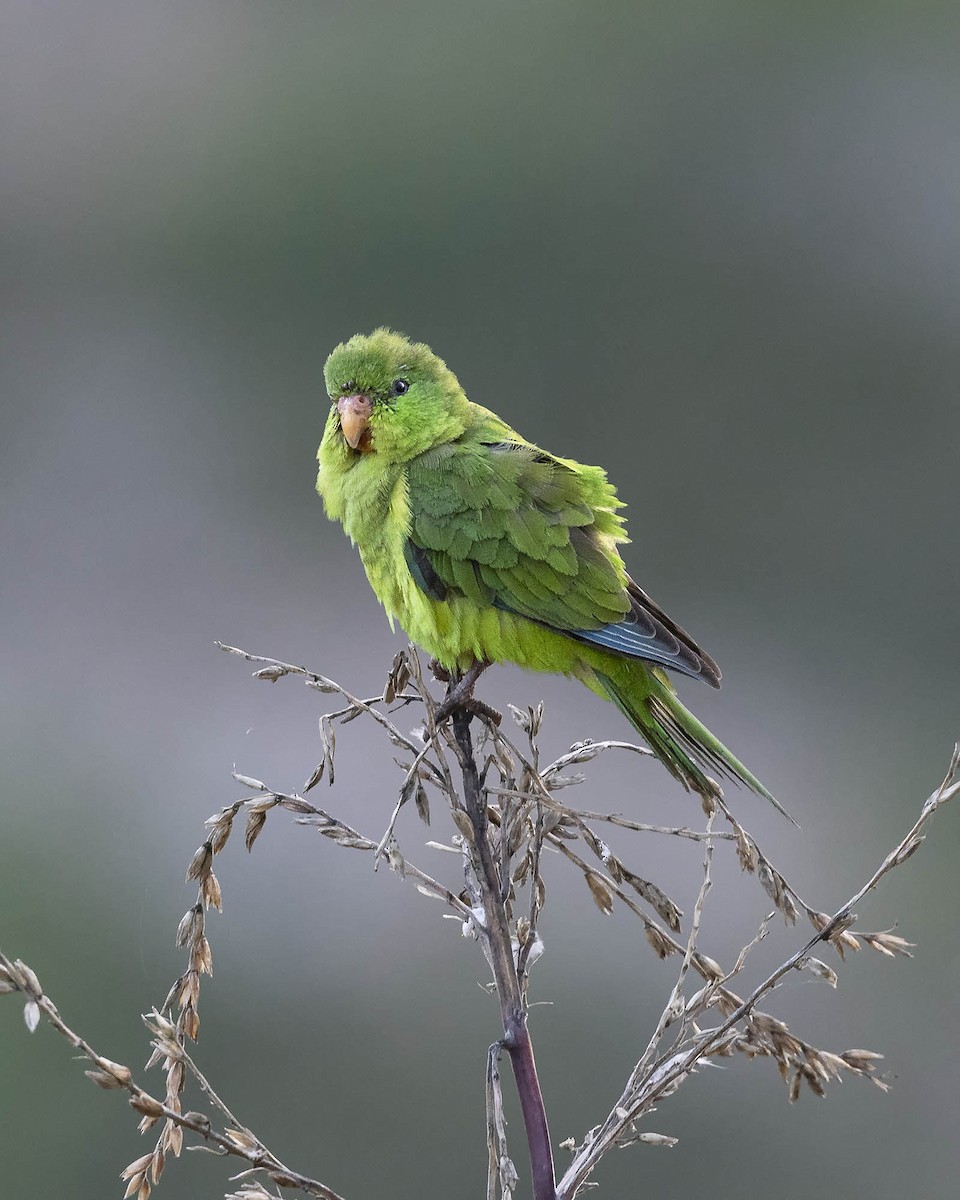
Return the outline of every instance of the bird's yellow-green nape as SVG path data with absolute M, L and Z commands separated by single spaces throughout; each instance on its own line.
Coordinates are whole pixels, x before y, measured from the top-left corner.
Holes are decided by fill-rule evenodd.
M 512 662 L 529 669 L 573 676 L 616 706 L 645 739 L 658 759 L 687 788 L 709 798 L 718 792 L 712 776 L 735 778 L 780 807 L 762 783 L 679 702 L 664 668 L 720 685 L 718 665 L 628 575 L 618 547 L 626 541 L 620 503 L 603 470 L 545 452 L 519 435 L 496 414 L 468 400 L 452 371 L 425 345 L 384 328 L 339 344 L 326 362 L 325 379 L 331 406 L 320 448 L 317 487 L 329 516 L 339 521 L 358 549 L 371 586 L 391 619 L 444 666 L 460 673 L 475 663 Z

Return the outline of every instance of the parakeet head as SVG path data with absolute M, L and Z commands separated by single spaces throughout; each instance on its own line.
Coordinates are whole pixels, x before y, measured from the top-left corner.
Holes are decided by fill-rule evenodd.
M 338 442 L 349 456 L 375 454 L 386 461 L 405 462 L 433 446 L 452 440 L 463 432 L 468 403 L 455 376 L 429 347 L 383 327 L 368 335 L 357 335 L 336 347 L 330 355 L 324 369 L 325 382 L 332 404 L 323 443 Z

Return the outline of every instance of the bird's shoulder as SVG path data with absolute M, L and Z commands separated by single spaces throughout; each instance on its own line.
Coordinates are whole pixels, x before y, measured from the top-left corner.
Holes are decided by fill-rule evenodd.
M 421 501 L 432 507 L 448 505 L 447 511 L 488 507 L 509 510 L 525 507 L 547 509 L 574 525 L 583 525 L 586 512 L 612 514 L 623 506 L 603 469 L 549 452 L 521 435 L 494 412 L 471 402 L 465 429 L 459 437 L 431 448 L 407 464 L 407 477 L 414 505 Z M 622 523 L 618 517 L 615 526 L 605 530 L 622 536 Z

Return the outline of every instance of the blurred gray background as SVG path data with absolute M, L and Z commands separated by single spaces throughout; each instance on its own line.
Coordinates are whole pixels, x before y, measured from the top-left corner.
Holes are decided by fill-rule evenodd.
M 268 2 L 7 0 L 0 39 L 3 294 L 0 512 L 3 662 L 0 696 L 0 945 L 30 962 L 67 1019 L 107 1055 L 140 1067 L 147 1045 L 138 1014 L 161 1001 L 183 963 L 172 934 L 193 893 L 182 877 L 208 815 L 239 796 L 230 765 L 284 790 L 300 787 L 320 755 L 315 722 L 327 699 L 290 680 L 268 687 L 213 647 L 215 638 L 323 670 L 364 695 L 377 692 L 402 635 L 391 635 L 352 550 L 313 494 L 314 456 L 326 412 L 320 369 L 331 346 L 383 322 L 433 344 L 475 398 L 550 449 L 604 465 L 629 505 L 631 573 L 721 661 L 723 693 L 683 684 L 681 694 L 801 819 L 800 835 L 748 795 L 735 807 L 805 898 L 830 909 L 852 894 L 906 829 L 943 772 L 960 726 L 956 462 L 960 300 L 960 22 L 955 4 Z M 352 1197 L 481 1195 L 483 1170 L 483 1061 L 499 1029 L 479 950 L 408 884 L 274 815 L 249 859 L 236 838 L 219 861 L 226 913 L 210 920 L 216 976 L 204 986 L 199 1059 L 237 1112 L 292 1164 Z M 800 978 L 770 1006 L 818 1046 L 883 1050 L 895 1090 L 888 1096 L 855 1080 L 791 1109 L 773 1066 L 736 1061 L 691 1080 L 649 1126 L 682 1139 L 675 1150 L 638 1149 L 611 1157 L 597 1176 L 605 1195 L 807 1197 L 812 1187 L 847 1197 L 956 1194 L 957 813 L 945 813 L 922 851 L 860 910 L 866 929 L 893 925 L 919 946 L 913 963 L 863 951 L 842 968 L 839 992 Z M 606 1112 L 662 1008 L 676 969 L 653 958 L 632 919 L 600 916 L 578 880 L 553 861 L 533 1028 L 555 1140 L 577 1136 Z M 8 1195 L 119 1196 L 118 1171 L 147 1149 L 121 1096 L 95 1093 L 52 1030 L 27 1037 L 15 999 L 0 999 L 0 1159 Z M 491 702 L 547 702 L 544 752 L 559 753 L 576 737 L 626 736 L 622 718 L 575 684 L 499 669 L 482 683 Z M 373 837 L 383 829 L 398 781 L 389 746 L 359 721 L 341 733 L 337 785 L 317 798 Z M 656 764 L 627 759 L 596 764 L 579 802 L 655 820 L 697 821 L 699 809 Z M 722 846 L 703 949 L 732 957 L 770 905 Z M 689 908 L 699 879 L 697 847 L 614 838 L 617 850 Z M 160 1196 L 222 1195 L 231 1164 L 193 1154 L 168 1166 Z M 449 832 L 439 812 L 429 832 L 405 812 L 398 836 L 409 857 L 455 881 L 456 864 L 422 845 Z M 797 929 L 755 952 L 753 979 L 807 934 Z M 529 1195 L 520 1121 L 512 1116 L 513 1152 Z

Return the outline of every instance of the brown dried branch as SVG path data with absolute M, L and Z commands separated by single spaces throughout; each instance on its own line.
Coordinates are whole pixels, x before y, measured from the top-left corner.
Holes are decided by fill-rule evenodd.
M 500 1004 L 504 1033 L 502 1044 L 511 1057 L 529 1147 L 535 1200 L 555 1200 L 555 1173 L 547 1118 L 536 1069 L 525 1004 L 518 976 L 512 934 L 502 892 L 492 838 L 488 834 L 488 815 L 470 733 L 471 714 L 458 709 L 453 714 L 454 743 L 463 778 L 463 801 L 467 820 L 462 830 L 474 878 L 479 889 L 484 923 L 478 932 L 493 972 Z
M 832 917 L 828 917 L 815 935 L 773 971 L 713 1029 L 696 1033 L 687 1045 L 659 1060 L 639 1078 L 632 1072 L 625 1089 L 603 1124 L 589 1133 L 557 1187 L 557 1200 L 573 1200 L 605 1152 L 614 1146 L 657 1101 L 672 1093 L 704 1057 L 740 1051 L 773 1057 L 790 1083 L 790 1097 L 795 1100 L 804 1081 L 819 1095 L 825 1083 L 847 1071 L 872 1079 L 879 1086 L 886 1086 L 872 1075 L 881 1056 L 867 1051 L 851 1050 L 837 1056 L 821 1051 L 791 1034 L 784 1023 L 757 1011 L 758 1002 L 777 988 L 791 971 L 810 967 L 810 953 L 820 941 L 832 942 L 846 932 L 855 918 L 853 910 L 884 876 L 910 858 L 923 841 L 925 829 L 936 812 L 960 792 L 960 744 L 955 749 L 945 778 L 923 805 L 919 817 L 898 845 L 887 855 L 870 878 Z M 739 1032 L 736 1027 L 745 1020 L 746 1028 Z
M 805 903 L 733 814 L 721 794 L 710 807 L 705 829 L 659 826 L 559 802 L 557 792 L 586 780 L 572 769 L 613 748 L 648 756 L 650 751 L 621 741 L 580 741 L 546 767 L 541 766 L 538 739 L 544 707 L 510 708 L 526 739 L 521 748 L 486 713 L 485 705 L 453 710 L 448 721 L 426 682 L 413 647 L 395 656 L 382 695 L 361 700 L 330 678 L 301 667 L 222 645 L 222 649 L 258 665 L 254 678 L 274 682 L 289 675 L 345 703 L 320 717 L 321 760 L 302 791 L 333 780 L 337 729 L 363 717 L 374 720 L 401 755 L 402 780 L 384 834 L 377 843 L 298 793 L 273 790 L 260 780 L 234 773 L 249 794 L 214 813 L 186 874 L 198 893 L 178 925 L 177 944 L 187 952 L 187 965 L 160 1009 L 144 1018 L 152 1035 L 151 1065 L 162 1064 L 167 1082 L 163 1100 L 136 1085 L 128 1068 L 99 1056 L 64 1024 L 30 968 L 0 956 L 0 993 L 20 992 L 25 996 L 24 1018 L 32 1031 L 43 1016 L 94 1064 L 88 1075 L 99 1087 L 127 1090 L 144 1132 L 163 1122 L 155 1148 L 124 1170 L 128 1197 L 147 1200 L 169 1154 L 180 1154 L 185 1129 L 216 1151 L 244 1159 L 251 1165 L 228 1200 L 268 1200 L 267 1182 L 328 1200 L 340 1200 L 325 1184 L 288 1169 L 230 1110 L 185 1048 L 198 1035 L 200 979 L 213 971 L 206 915 L 223 904 L 214 864 L 240 818 L 248 851 L 254 847 L 274 809 L 283 809 L 342 848 L 371 852 L 425 894 L 442 901 L 483 948 L 500 1005 L 504 1036 L 487 1052 L 487 1200 L 511 1200 L 518 1181 L 507 1147 L 498 1055 L 510 1053 L 530 1154 L 535 1200 L 573 1200 L 607 1150 L 635 1143 L 672 1147 L 677 1139 L 639 1128 L 640 1122 L 707 1059 L 739 1054 L 774 1061 L 794 1101 L 805 1087 L 821 1096 L 829 1082 L 851 1073 L 886 1087 L 876 1073 L 881 1055 L 857 1048 L 838 1054 L 816 1048 L 758 1005 L 794 971 L 808 971 L 835 987 L 837 973 L 811 953 L 821 941 L 831 944 L 840 956 L 866 945 L 886 957 L 909 956 L 912 944 L 891 929 L 867 933 L 856 929 L 855 907 L 883 877 L 917 851 L 933 814 L 960 791 L 960 746 L 939 789 L 928 799 L 912 828 L 858 892 L 832 916 Z M 646 939 L 659 957 L 679 956 L 678 972 L 655 1029 L 605 1120 L 585 1136 L 563 1178 L 556 1184 L 547 1121 L 527 1022 L 530 970 L 544 950 L 538 927 L 546 898 L 544 845 L 578 869 L 597 907 L 608 914 L 619 901 L 641 921 Z M 805 912 L 815 933 L 744 998 L 730 987 L 766 934 L 772 912 L 727 971 L 699 948 L 701 924 L 710 890 L 712 856 L 716 842 L 734 843 L 742 868 L 756 877 L 788 924 Z M 704 843 L 702 881 L 684 937 L 682 912 L 660 887 L 632 869 L 594 829 L 597 824 Z M 465 869 L 461 895 L 405 859 L 396 836 L 403 810 L 412 798 L 420 818 L 429 821 L 428 787 L 443 798 L 457 831 L 450 845 L 427 843 L 459 854 Z M 380 707 L 422 704 L 423 729 L 406 735 Z M 214 1115 L 182 1111 L 181 1096 L 192 1079 Z M 686 996 L 692 970 L 700 979 L 698 990 Z M 701 1024 L 713 1008 L 720 1019 L 709 1029 Z M 719 815 L 728 828 L 713 828 Z
M 125 1196 L 146 1200 L 162 1174 L 167 1153 L 180 1154 L 183 1129 L 195 1134 L 205 1143 L 216 1145 L 221 1153 L 244 1159 L 278 1186 L 297 1189 L 320 1200 L 343 1200 L 338 1194 L 324 1184 L 287 1167 L 254 1135 L 242 1126 L 217 1097 L 216 1104 L 231 1124 L 222 1130 L 215 1129 L 204 1114 L 192 1112 L 182 1113 L 178 1104 L 160 1100 L 136 1083 L 130 1068 L 103 1057 L 65 1023 L 52 1000 L 44 994 L 36 974 L 21 960 L 10 960 L 0 951 L 0 991 L 21 993 L 26 996 L 25 1017 L 30 1032 L 36 1029 L 41 1016 L 75 1048 L 94 1064 L 94 1069 L 84 1072 L 96 1085 L 107 1090 L 125 1089 L 129 1094 L 131 1108 L 142 1114 L 148 1128 L 162 1119 L 166 1122 L 164 1133 L 154 1150 L 131 1163 L 121 1174 L 127 1185 Z M 184 1063 L 184 1053 L 174 1025 L 155 1012 L 146 1022 L 154 1035 L 154 1054 L 176 1063 Z M 203 1079 L 203 1091 L 212 1098 L 213 1090 L 191 1061 L 191 1070 L 198 1079 Z

